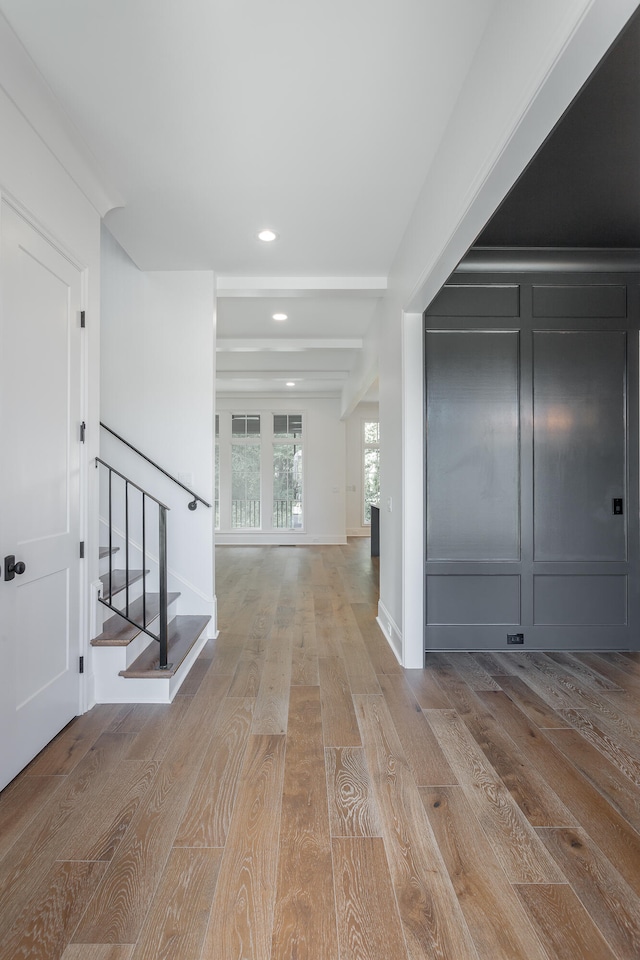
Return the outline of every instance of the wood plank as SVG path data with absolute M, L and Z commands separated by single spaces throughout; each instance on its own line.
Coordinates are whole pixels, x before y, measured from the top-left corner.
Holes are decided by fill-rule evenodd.
M 542 840 L 553 855 L 570 883 L 613 951 L 622 957 L 640 957 L 640 899 L 618 873 L 585 832 L 580 829 L 539 829 Z
M 211 663 L 210 669 L 216 676 L 233 676 L 243 651 L 245 640 L 239 643 L 235 637 L 227 637 L 226 639 L 219 636 L 215 643 L 212 654 L 210 658 Z
M 615 651 L 601 652 L 594 655 L 595 659 L 593 662 L 588 654 L 589 660 L 593 669 L 602 672 L 601 664 L 606 664 L 608 678 L 617 683 L 623 690 L 635 695 L 640 695 L 640 662 L 632 660 Z
M 120 709 L 120 704 L 97 704 L 85 713 L 72 719 L 65 729 L 68 734 L 83 738 L 93 737 L 96 739 L 109 728 Z
M 332 596 L 314 596 L 314 612 L 316 645 L 319 658 L 336 657 L 341 657 L 342 651 L 333 617 L 333 607 Z
M 498 662 L 510 667 L 548 706 L 555 710 L 570 708 L 586 708 L 593 699 L 592 695 L 586 700 L 576 688 L 577 680 L 575 685 L 566 680 L 563 684 L 560 668 L 547 668 L 532 654 L 527 653 L 509 654 L 495 653 L 494 655 Z M 500 686 L 505 689 L 501 681 Z
M 250 653 L 242 656 L 239 661 L 235 671 L 229 693 L 229 697 L 240 698 L 255 698 L 259 690 L 264 660 L 262 655 Z
M 617 730 L 615 736 L 599 726 L 600 718 L 586 711 L 564 711 L 565 717 L 578 732 L 627 778 L 634 784 L 636 788 L 640 788 L 640 763 L 638 745 L 625 738 Z
M 15 778 L 0 794 L 0 860 L 6 854 L 39 811 L 43 809 L 64 781 L 63 777 L 39 777 L 29 776 Z
M 287 729 L 288 706 L 291 681 L 291 650 L 292 642 L 291 631 L 287 628 L 280 630 L 274 629 L 267 646 L 262 674 L 255 705 L 251 732 L 255 735 L 285 734 Z
M 500 689 L 499 685 L 490 674 L 471 654 L 465 653 L 447 653 L 446 658 L 472 690 L 495 690 Z
M 326 781 L 324 774 L 324 754 L 320 697 L 319 688 L 312 686 L 292 688 L 289 711 L 286 756 L 282 794 L 277 891 L 274 913 L 271 960 L 308 957 L 314 960 L 334 960 L 337 956 L 337 939 Z
M 457 784 L 457 779 L 419 705 L 402 676 L 392 675 L 381 675 L 379 679 L 381 689 L 384 696 L 397 733 L 417 785 Z
M 69 944 L 62 956 L 61 960 L 131 960 L 134 947 L 134 945 L 109 945 Z
M 187 676 L 177 692 L 176 699 L 192 696 L 195 694 L 211 665 L 211 660 L 198 657 L 192 665 Z
M 124 943 L 136 941 L 158 883 L 212 734 L 211 726 L 220 705 L 219 701 L 229 687 L 230 677 L 217 677 L 218 697 L 206 699 L 199 711 L 196 707 L 203 685 L 195 696 L 166 756 L 162 761 L 154 782 L 137 811 L 109 866 L 102 883 L 91 900 L 73 939 L 77 943 Z
M 540 842 L 534 830 L 530 825 L 456 713 L 452 711 L 434 711 L 426 714 L 477 819 L 487 836 L 497 858 L 510 882 L 532 883 L 561 882 L 562 876 Z
M 325 749 L 325 761 L 331 831 L 332 837 L 365 837 L 380 836 L 380 826 L 370 778 L 363 749 L 356 747 L 338 747 Z
M 401 925 L 396 906 L 383 843 L 380 838 L 351 838 L 345 837 L 332 840 L 336 870 L 335 882 L 339 940 L 341 960 L 402 960 L 408 956 Z
M 342 660 L 337 657 L 320 657 L 319 662 L 319 671 L 324 739 L 325 746 L 361 746 L 361 740 L 348 678 Z
M 617 706 L 623 709 L 616 709 L 607 697 L 603 697 L 600 709 L 596 710 L 574 710 L 562 711 L 562 715 L 568 725 L 580 729 L 580 725 L 586 722 L 597 727 L 617 744 L 636 756 L 640 753 L 640 725 L 627 715 L 623 705 L 618 698 Z
M 151 708 L 135 736 L 127 755 L 127 760 L 161 760 L 166 754 L 170 746 L 172 739 L 177 733 L 189 707 L 189 701 L 184 697 L 177 696 L 172 704 L 155 704 L 143 705 Z
M 66 732 L 66 728 L 51 741 L 31 762 L 23 772 L 24 776 L 44 777 L 49 776 L 63 776 L 71 772 L 88 752 L 96 740 L 95 736 L 80 738 Z
M 543 949 L 476 818 L 462 787 L 422 787 L 419 792 L 480 958 L 490 960 L 549 960 Z
M 110 787 L 94 800 L 90 808 L 83 811 L 83 816 L 74 818 L 74 828 L 66 832 L 57 852 L 57 858 L 63 860 L 111 860 L 118 846 L 152 784 L 160 766 L 158 762 L 124 761 L 118 765 L 116 774 Z
M 566 884 L 541 884 L 539 885 L 516 885 L 514 888 L 521 900 L 550 958 L 562 958 L 562 960 L 619 960 L 604 939 L 570 886 Z
M 217 718 L 213 735 L 176 834 L 174 845 L 180 847 L 221 847 L 225 844 L 237 792 L 238 782 L 251 725 L 254 703 L 252 699 L 228 699 L 223 704 Z
M 2 940 L 2 955 L 7 958 L 27 957 L 31 960 L 59 960 L 74 929 L 84 910 L 87 897 L 91 896 L 106 868 L 101 862 L 56 862 L 44 876 L 40 885 L 26 902 L 12 929 Z
M 621 766 L 628 770 L 627 764 L 621 763 L 615 764 L 589 742 L 575 729 L 569 730 L 548 730 L 547 736 L 561 752 L 579 771 L 633 827 L 640 833 L 640 793 L 637 782 L 626 776 Z
M 589 783 L 543 733 L 520 712 L 504 693 L 487 692 L 478 694 L 488 705 L 492 713 L 509 731 L 509 735 L 514 739 L 529 762 L 533 764 L 544 777 L 551 788 L 568 807 L 578 822 L 598 845 L 636 892 L 640 894 L 640 836 L 617 811 L 613 809 L 599 791 Z
M 317 646 L 313 595 L 298 582 L 296 594 L 296 608 L 292 648 L 292 666 L 291 683 L 297 685 L 319 685 Z
M 44 805 L 31 821 L 28 829 L 9 850 L 0 864 L 0 875 L 2 895 L 2 909 L 0 913 L 0 943 L 6 935 L 22 909 L 23 904 L 31 898 L 39 887 L 43 876 L 51 869 L 68 837 L 74 835 L 77 828 L 78 820 L 90 815 L 93 804 L 116 786 L 119 765 L 131 742 L 130 736 L 105 732 L 96 742 L 93 747 L 54 794 L 55 802 Z
M 334 619 L 340 625 L 341 651 L 349 681 L 351 692 L 362 694 L 380 694 L 380 688 L 375 670 L 353 612 L 351 605 L 343 600 L 341 603 L 334 599 Z
M 248 957 L 252 960 L 271 960 L 271 942 L 277 871 L 280 813 L 285 751 L 285 736 L 250 735 L 233 816 L 221 863 L 209 924 L 201 957 L 227 960 Z
M 530 824 L 534 826 L 554 826 L 575 825 L 575 820 L 571 813 L 550 788 L 542 775 L 530 765 L 501 724 L 497 722 L 484 703 L 467 685 L 456 683 L 449 688 L 450 698 L 457 709 L 458 715 L 496 773 Z
M 408 669 L 404 671 L 404 676 L 421 708 L 426 709 L 452 709 L 452 704 L 445 692 L 435 679 L 432 672 L 426 669 Z
M 535 724 L 541 728 L 556 728 L 569 726 L 560 712 L 554 710 L 528 686 L 524 680 L 515 676 L 500 676 L 500 687 L 523 713 Z
M 410 960 L 425 960 L 453 958 L 457 960 L 477 960 L 477 955 L 435 838 L 383 697 L 369 695 L 354 698 L 381 824 L 389 866 Z
M 591 668 L 579 660 L 572 653 L 564 651 L 547 651 L 546 656 L 554 662 L 559 664 L 566 670 L 573 674 L 584 684 L 595 692 L 612 691 L 618 692 L 622 689 L 618 684 L 604 676 L 599 672 Z
M 351 607 L 360 632 L 363 638 L 370 658 L 377 674 L 402 674 L 403 670 L 382 632 L 376 620 L 375 611 L 370 603 L 352 603 Z
M 103 600 L 108 600 L 125 589 L 127 582 L 126 569 L 113 569 L 110 576 L 108 572 L 98 577 L 103 584 L 102 593 Z M 138 569 L 129 569 L 128 583 L 131 585 L 143 579 L 145 571 Z M 150 573 L 147 569 L 146 574 Z
M 168 624 L 167 654 L 169 665 L 166 669 L 160 669 L 160 659 L 159 644 L 152 641 L 136 660 L 125 670 L 120 671 L 120 676 L 131 678 L 143 679 L 149 677 L 155 678 L 159 677 L 166 678 L 174 675 L 187 655 L 203 632 L 211 618 L 203 615 L 181 615 L 176 617 Z
M 484 651 L 479 651 L 471 654 L 471 655 L 480 666 L 492 677 L 502 676 L 504 673 L 504 668 L 491 653 Z
M 215 889 L 222 853 L 220 849 L 192 849 L 182 848 L 172 850 L 134 951 L 132 960 L 157 960 L 162 957 L 186 958 L 199 957 L 206 930 L 209 912 Z

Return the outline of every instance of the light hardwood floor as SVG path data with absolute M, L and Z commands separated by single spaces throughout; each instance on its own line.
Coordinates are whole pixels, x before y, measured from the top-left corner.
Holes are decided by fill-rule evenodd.
M 218 641 L 210 641 L 172 706 L 100 706 L 70 724 L 0 796 L 0 957 L 54 960 L 607 960 L 640 958 L 640 655 L 537 653 L 429 655 L 426 670 L 402 671 L 376 625 L 377 569 L 364 540 L 341 547 L 222 547 L 217 550 Z

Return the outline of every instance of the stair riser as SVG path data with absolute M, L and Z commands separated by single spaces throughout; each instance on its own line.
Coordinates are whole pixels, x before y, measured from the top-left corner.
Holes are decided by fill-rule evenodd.
M 131 679 L 118 676 L 115 667 L 109 672 L 100 668 L 100 676 L 96 669 L 95 698 L 96 703 L 171 703 L 182 685 L 195 661 L 207 642 L 206 630 L 194 645 L 174 676 L 166 679 Z M 117 648 L 94 648 L 94 654 L 97 650 L 101 654 L 114 652 Z

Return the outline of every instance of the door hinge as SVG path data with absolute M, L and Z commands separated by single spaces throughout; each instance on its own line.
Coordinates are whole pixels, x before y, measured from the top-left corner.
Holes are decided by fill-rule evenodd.
M 86 326 L 86 315 L 84 310 L 80 310 L 80 324 L 81 328 L 85 328 Z
M 84 443 L 85 442 L 86 430 L 86 423 L 83 421 L 80 425 L 80 442 Z
M 79 547 L 79 556 L 80 560 L 85 558 L 85 545 L 84 541 L 81 541 Z
M 84 657 L 80 655 L 79 660 L 79 673 L 82 674 L 84 673 Z

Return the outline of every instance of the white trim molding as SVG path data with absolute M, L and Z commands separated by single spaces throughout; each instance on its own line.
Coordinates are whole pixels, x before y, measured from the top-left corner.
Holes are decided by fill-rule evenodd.
M 400 665 L 404 666 L 402 657 L 403 641 L 401 631 L 388 611 L 380 599 L 378 602 L 378 614 L 376 620 L 383 634 L 387 640 Z

